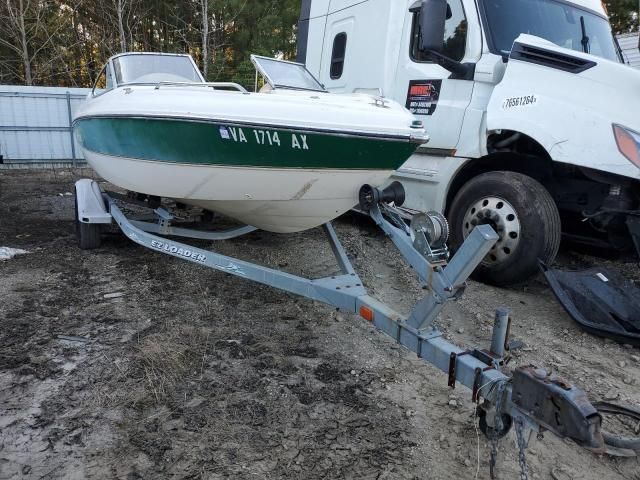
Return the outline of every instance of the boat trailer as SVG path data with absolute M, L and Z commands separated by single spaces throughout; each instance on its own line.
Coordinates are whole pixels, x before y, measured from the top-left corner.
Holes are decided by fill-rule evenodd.
M 415 306 L 408 316 L 403 316 L 369 295 L 330 223 L 323 226 L 341 273 L 318 279 L 309 279 L 178 242 L 173 237 L 184 237 L 211 241 L 235 238 L 256 230 L 248 225 L 218 232 L 210 232 L 173 227 L 173 214 L 159 206 L 159 199 L 136 200 L 138 204 L 154 210 L 157 222 L 128 219 L 116 202 L 128 199 L 123 195 L 103 192 L 95 181 L 84 179 L 76 183 L 77 230 L 81 247 L 98 247 L 100 226 L 114 221 L 129 239 L 149 249 L 324 303 L 343 312 L 355 313 L 414 353 L 423 361 L 435 366 L 447 374 L 449 388 L 459 383 L 469 388 L 478 413 L 480 429 L 492 441 L 503 438 L 515 424 L 522 455 L 526 446 L 523 432 L 529 428 L 541 436 L 545 430 L 571 440 L 593 452 L 603 453 L 608 449 L 601 428 L 602 417 L 583 391 L 557 375 L 536 366 L 523 366 L 515 369 L 510 377 L 502 371 L 509 351 L 508 336 L 511 320 L 507 309 L 498 309 L 490 347 L 486 349 L 463 349 L 447 341 L 432 324 L 447 302 L 457 300 L 464 292 L 467 278 L 490 251 L 499 237 L 488 224 L 476 227 L 449 261 L 447 247 L 448 225 L 443 216 L 434 212 L 416 215 L 408 226 L 394 204 L 402 204 L 404 193 L 400 184 L 393 184 L 384 191 L 365 185 L 360 192 L 360 206 L 389 237 L 425 287 L 426 295 Z

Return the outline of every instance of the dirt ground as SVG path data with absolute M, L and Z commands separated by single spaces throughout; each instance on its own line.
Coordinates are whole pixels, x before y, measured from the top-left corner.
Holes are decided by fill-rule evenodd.
M 423 363 L 365 322 L 316 303 L 146 250 L 113 231 L 98 251 L 82 252 L 75 246 L 72 191 L 75 179 L 90 172 L 56 170 L 36 172 L 0 171 L 0 245 L 31 252 L 0 263 L 0 479 L 54 479 L 114 478 L 129 479 L 276 479 L 412 479 L 489 478 L 489 444 L 477 433 L 468 389 L 448 390 L 445 375 Z M 449 339 L 460 345 L 488 347 L 493 311 L 502 304 L 511 307 L 516 324 L 514 336 L 526 344 L 513 363 L 552 367 L 587 390 L 592 400 L 607 398 L 640 406 L 640 352 L 583 333 L 560 307 L 539 278 L 518 289 L 495 289 L 471 281 L 464 299 L 448 306 L 438 323 Z M 336 229 L 368 288 L 381 300 L 406 307 L 421 295 L 421 287 L 394 251 L 390 242 L 363 217 L 349 215 L 336 221 Z M 531 479 L 640 479 L 640 461 L 597 456 L 548 433 L 541 442 L 533 437 L 527 455 Z M 220 251 L 310 276 L 324 275 L 331 266 L 331 253 L 320 230 L 285 236 L 261 232 L 215 245 Z M 639 265 L 600 260 L 564 250 L 559 263 L 576 267 L 603 264 L 640 281 Z M 501 479 L 519 479 L 514 433 L 500 443 L 497 475 Z

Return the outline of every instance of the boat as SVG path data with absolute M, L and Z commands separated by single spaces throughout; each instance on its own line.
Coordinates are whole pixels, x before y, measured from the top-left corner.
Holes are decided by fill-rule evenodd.
M 343 94 L 329 93 L 301 64 L 255 56 L 250 57 L 266 84 L 256 93 L 234 83 L 206 82 L 190 55 L 147 53 L 126 53 L 109 58 L 87 99 L 75 114 L 73 122 L 74 132 L 87 162 L 103 179 L 120 188 L 143 195 L 164 198 L 219 213 L 260 229 L 280 233 L 290 233 L 314 228 L 338 217 L 358 204 L 358 191 L 362 185 L 381 186 L 428 138 L 420 121 L 400 105 L 382 97 L 365 93 Z

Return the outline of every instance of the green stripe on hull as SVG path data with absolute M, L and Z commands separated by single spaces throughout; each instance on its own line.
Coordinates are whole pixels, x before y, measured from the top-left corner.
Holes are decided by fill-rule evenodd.
M 95 118 L 78 120 L 74 126 L 83 147 L 93 152 L 107 155 L 155 161 L 200 165 L 245 166 L 264 167 L 342 169 L 394 170 L 401 166 L 418 147 L 408 141 L 397 141 L 375 138 L 303 132 L 248 126 L 236 126 L 217 123 L 163 119 L 123 118 Z

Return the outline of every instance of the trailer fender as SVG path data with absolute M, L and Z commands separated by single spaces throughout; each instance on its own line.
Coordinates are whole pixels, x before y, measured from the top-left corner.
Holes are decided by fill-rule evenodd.
M 81 223 L 94 224 L 110 224 L 112 221 L 112 217 L 105 204 L 102 192 L 98 184 L 94 180 L 88 179 L 83 179 L 76 182 L 75 188 L 78 210 L 77 208 L 78 221 Z

